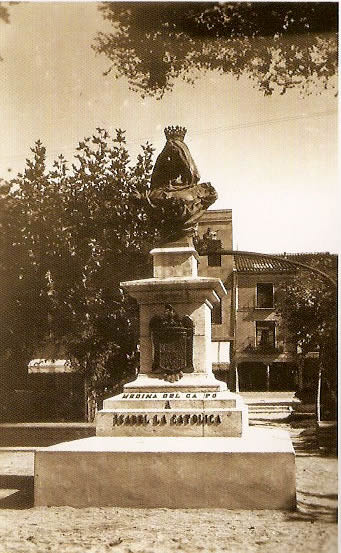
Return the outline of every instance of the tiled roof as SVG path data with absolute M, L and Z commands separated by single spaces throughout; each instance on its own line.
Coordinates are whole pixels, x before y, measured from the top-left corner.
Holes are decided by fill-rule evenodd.
M 243 253 L 234 253 L 234 264 L 236 272 L 295 272 L 295 268 L 292 264 L 281 259 L 276 259 L 276 256 L 270 257 L 260 254 L 254 254 L 254 255 Z

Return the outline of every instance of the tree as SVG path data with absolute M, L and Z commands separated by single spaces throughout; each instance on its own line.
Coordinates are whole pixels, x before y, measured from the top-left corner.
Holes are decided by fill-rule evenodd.
M 23 210 L 21 203 L 10 191 L 10 185 L 5 183 L 2 187 L 2 193 L 0 199 L 0 277 L 1 281 L 0 294 L 0 365 L 3 378 L 3 385 L 12 389 L 22 387 L 27 371 L 27 364 L 33 352 L 33 344 L 39 343 L 44 335 L 46 323 L 46 297 L 41 293 L 44 286 L 44 277 L 40 269 L 31 256 L 31 251 L 28 243 L 30 239 L 28 228 L 28 213 Z M 39 180 L 39 171 L 32 170 L 31 177 Z M 36 160 L 38 166 L 43 159 Z M 32 220 L 32 230 L 35 224 Z
M 323 372 L 323 377 L 325 385 L 324 403 L 328 405 L 328 409 L 334 417 L 336 413 L 337 385 L 337 287 L 329 280 L 314 272 L 314 268 L 322 270 L 328 274 L 335 276 L 337 270 L 336 263 L 336 256 L 321 255 L 309 260 L 313 270 L 301 270 L 291 281 L 286 281 L 279 287 L 276 297 L 276 308 L 282 319 L 282 323 L 289 332 L 295 342 L 302 359 L 310 352 L 319 351 L 320 368 Z
M 7 6 L 4 6 L 2 2 L 0 2 L 0 19 L 4 21 L 5 23 L 9 23 L 9 12 Z
M 70 168 L 63 156 L 59 156 L 51 170 L 45 167 L 45 149 L 39 140 L 32 149 L 33 159 L 28 159 L 25 171 L 10 182 L 12 189 L 4 195 L 3 204 L 11 206 L 9 224 L 3 215 L 2 248 L 8 247 L 8 254 L 2 266 L 3 275 L 11 267 L 7 292 L 12 301 L 6 312 L 2 306 L 3 321 L 9 312 L 14 322 L 6 340 L 7 351 L 18 351 L 25 367 L 35 352 L 51 341 L 63 350 L 66 358 L 83 372 L 88 390 L 99 389 L 107 383 L 127 378 L 135 368 L 137 329 L 137 311 L 135 303 L 120 292 L 119 285 L 121 280 L 149 276 L 150 266 L 148 252 L 159 237 L 157 229 L 136 197 L 142 195 L 150 181 L 153 148 L 149 144 L 143 146 L 135 164 L 131 163 L 125 144 L 124 133 L 119 129 L 112 141 L 105 130 L 99 128 L 95 134 L 79 143 L 75 161 Z M 20 299 L 17 287 L 27 292 Z
M 149 275 L 148 253 L 158 236 L 157 230 L 150 221 L 141 204 L 135 200 L 136 193 L 142 193 L 148 187 L 152 165 L 152 149 L 150 145 L 144 147 L 135 165 L 131 167 L 123 133 L 118 131 L 111 145 L 107 131 L 98 128 L 97 134 L 79 143 L 77 157 L 78 165 L 72 165 L 72 174 L 68 179 L 65 161 L 61 157 L 52 176 L 58 186 L 65 185 L 66 189 L 64 195 L 67 199 L 62 220 L 63 228 L 67 235 L 67 251 L 61 260 L 60 267 L 49 273 L 50 293 L 53 305 L 52 319 L 55 339 L 59 339 L 60 317 L 63 317 L 63 330 L 61 338 L 69 359 L 84 372 L 89 389 L 100 388 L 106 383 L 126 378 L 135 368 L 134 363 L 137 335 L 137 316 L 135 304 L 120 293 L 119 285 L 120 281 Z M 70 267 L 69 274 L 72 278 L 64 279 L 65 267 Z
M 315 88 L 328 87 L 337 71 L 338 49 L 337 41 L 338 13 L 338 3 L 306 2 L 256 2 L 160 2 L 104 2 L 99 7 L 104 18 L 112 23 L 113 33 L 98 33 L 93 46 L 96 52 L 102 53 L 112 62 L 107 72 L 113 71 L 117 77 L 126 76 L 133 90 L 161 98 L 165 92 L 172 89 L 175 79 L 180 78 L 192 84 L 202 71 L 214 70 L 238 77 L 246 74 L 265 95 L 270 95 L 277 89 L 283 95 L 288 88 L 297 87 L 304 93 L 309 94 Z
M 8 8 L 8 6 L 5 6 L 3 2 L 0 2 L 0 19 L 3 22 L 8 24 L 10 21 L 10 14 Z M 18 2 L 14 2 L 14 1 L 10 3 L 13 5 L 20 3 Z M 3 59 L 0 55 L 0 61 L 3 61 Z

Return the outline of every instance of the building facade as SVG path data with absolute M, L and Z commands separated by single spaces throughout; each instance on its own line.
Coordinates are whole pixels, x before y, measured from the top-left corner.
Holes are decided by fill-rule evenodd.
M 296 272 L 291 265 L 283 261 L 260 256 L 242 255 L 236 254 L 234 260 L 235 323 L 234 342 L 234 367 L 236 378 L 236 389 L 242 391 L 284 391 L 297 389 L 299 376 L 296 361 L 296 348 L 275 309 L 275 297 L 278 286 L 286 279 L 290 279 Z
M 199 222 L 198 237 L 196 243 L 200 256 L 198 271 L 201 276 L 213 276 L 221 279 L 228 293 L 219 306 L 215 306 L 212 312 L 212 346 L 213 368 L 218 378 L 226 380 L 230 388 L 239 391 L 266 391 L 295 390 L 299 384 L 299 377 L 295 347 L 281 323 L 280 317 L 276 314 L 274 301 L 277 287 L 283 280 L 292 277 L 296 272 L 291 263 L 261 254 L 248 254 L 233 252 L 232 217 L 232 210 L 214 210 L 206 212 Z

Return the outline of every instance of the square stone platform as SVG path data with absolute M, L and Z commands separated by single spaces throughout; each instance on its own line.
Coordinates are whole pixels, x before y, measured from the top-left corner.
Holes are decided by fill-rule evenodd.
M 35 506 L 59 506 L 66 505 L 76 507 L 101 506 L 133 507 L 257 509 L 275 509 L 292 510 L 296 507 L 295 456 L 289 435 L 286 431 L 255 428 L 249 428 L 242 438 L 206 437 L 94 437 L 68 442 L 37 450 L 35 457 Z

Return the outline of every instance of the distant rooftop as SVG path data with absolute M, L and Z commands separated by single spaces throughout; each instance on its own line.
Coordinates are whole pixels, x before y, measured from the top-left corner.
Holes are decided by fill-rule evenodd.
M 295 268 L 292 264 L 281 259 L 276 259 L 274 254 L 274 257 L 269 257 L 265 255 L 259 254 L 252 255 L 250 254 L 244 254 L 240 253 L 234 255 L 234 263 L 235 271 L 240 272 L 253 272 L 257 273 L 262 272 L 294 272 Z
M 328 252 L 285 253 L 280 254 L 276 253 L 272 254 L 267 254 L 246 252 L 244 253 L 235 253 L 234 258 L 234 267 L 237 272 L 295 272 L 296 268 L 290 261 L 302 263 L 306 265 L 320 266 L 323 271 L 334 273 L 337 269 L 337 254 L 331 254 Z M 322 260 L 327 260 L 327 265 Z M 317 264 L 318 260 L 322 262 Z
M 290 253 L 292 252 L 276 253 L 270 255 L 279 255 L 285 257 L 306 257 L 327 256 L 335 256 L 338 254 L 331 253 L 327 251 L 325 252 L 298 252 Z

